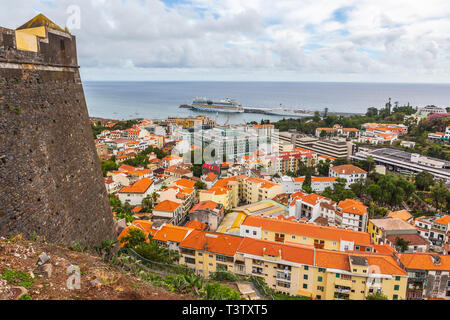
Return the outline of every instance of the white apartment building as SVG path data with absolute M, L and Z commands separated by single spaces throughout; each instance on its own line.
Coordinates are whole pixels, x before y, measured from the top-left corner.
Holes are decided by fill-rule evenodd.
M 351 199 L 348 199 L 341 201 L 337 204 L 336 209 L 335 223 L 343 228 L 350 229 L 357 231 L 366 231 L 368 222 L 368 214 L 367 207 L 365 206 L 359 201 Z
M 346 186 L 347 190 L 350 186 L 350 185 L 360 180 L 366 179 L 367 177 L 367 172 L 357 166 L 351 165 L 345 164 L 347 165 L 336 166 L 330 167 L 329 172 L 329 176 L 331 177 L 335 177 L 345 179 L 347 180 Z
M 280 179 L 280 183 L 283 188 L 283 193 L 288 193 L 290 194 L 302 191 L 302 187 L 306 177 L 299 177 L 295 178 L 287 176 L 282 176 Z M 326 187 L 334 188 L 333 187 L 338 177 L 311 177 L 311 187 L 314 192 L 323 192 Z
M 152 180 L 148 178 L 143 178 L 135 182 L 132 186 L 123 187 L 118 193 L 119 200 L 123 203 L 128 202 L 132 205 L 141 205 L 142 201 L 148 196 L 152 194 L 154 190 L 154 185 Z

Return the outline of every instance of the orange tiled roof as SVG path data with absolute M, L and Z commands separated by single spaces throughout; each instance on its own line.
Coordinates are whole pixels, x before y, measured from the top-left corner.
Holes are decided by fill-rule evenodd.
M 174 212 L 180 205 L 180 204 L 169 200 L 165 200 L 157 204 L 153 209 L 153 211 L 159 211 L 170 212 Z
M 132 211 L 136 213 L 140 212 L 140 210 L 141 212 L 143 208 L 140 206 L 138 206 L 132 209 Z
M 229 191 L 229 189 L 220 187 L 213 187 L 207 190 L 202 190 L 201 193 L 213 193 L 215 195 L 223 195 L 228 193 Z
M 148 220 L 135 220 L 134 222 L 133 220 L 133 225 L 129 226 L 122 231 L 118 237 L 120 243 L 120 239 L 124 236 L 127 235 L 129 230 L 133 228 L 140 229 L 144 234 L 146 238 L 147 238 L 149 234 L 153 236 L 156 231 L 156 230 L 152 228 L 153 222 L 152 222 Z M 123 244 L 120 245 L 123 246 Z
M 141 170 L 137 170 L 131 174 L 135 175 L 134 176 L 140 177 L 144 175 L 152 173 L 152 170 L 148 169 L 145 169 Z
M 190 211 L 191 213 L 196 211 L 197 210 L 206 210 L 208 209 L 213 210 L 217 208 L 218 205 L 219 204 L 213 201 L 202 201 L 195 205 L 194 205 Z
M 323 239 L 339 241 L 341 240 L 352 241 L 356 244 L 361 245 L 370 245 L 370 233 L 332 227 L 327 227 L 318 225 L 301 223 L 287 220 L 269 218 L 257 216 L 247 216 L 241 225 L 259 227 L 263 230 L 268 230 L 276 232 L 281 232 L 289 234 L 312 237 L 319 239 Z
M 324 155 L 319 155 L 319 158 L 323 158 L 332 160 L 336 160 L 338 158 Z
M 372 273 L 381 274 L 406 276 L 407 274 L 396 262 L 393 257 L 386 255 L 363 254 L 342 252 L 325 250 L 316 250 L 316 266 L 322 267 L 338 269 L 342 270 L 351 271 L 350 268 L 349 256 L 357 256 L 366 258 L 368 262 L 369 266 L 376 266 L 379 268 L 371 270 Z
M 335 131 L 338 129 L 332 128 L 318 128 L 315 130 L 322 131 Z
M 433 254 L 440 257 L 440 264 L 434 264 L 433 261 L 432 254 L 428 253 L 403 253 L 399 255 L 401 263 L 408 269 L 437 270 L 441 270 L 450 271 L 450 255 L 441 255 Z
M 208 232 L 196 230 L 194 230 L 180 243 L 180 247 L 202 250 L 214 253 L 230 256 L 234 256 L 236 251 L 243 239 L 242 237 L 212 232 Z
M 261 188 L 269 189 L 276 186 L 278 186 L 280 185 L 273 182 L 264 179 L 253 177 L 249 177 L 245 180 L 253 183 L 260 184 L 261 184 L 260 187 Z
M 380 269 L 381 274 L 400 275 L 406 276 L 407 272 L 402 269 L 392 256 L 376 255 L 366 255 L 368 262 L 370 266 L 378 266 Z
M 237 181 L 237 176 L 232 176 L 232 177 L 221 179 L 216 182 L 213 186 L 213 187 L 217 187 L 226 188 L 230 182 L 235 181 Z
M 339 178 L 337 177 L 311 177 L 311 182 L 328 181 L 330 182 L 335 181 Z
M 306 195 L 305 193 L 301 192 L 296 192 L 294 193 L 290 196 L 294 198 L 297 197 L 302 197 Z
M 212 172 L 209 172 L 206 176 L 204 180 L 210 182 L 215 180 L 218 176 L 218 175 Z
M 120 193 L 145 193 L 148 189 L 153 183 L 153 180 L 146 178 L 142 178 L 133 184 L 133 185 L 122 188 L 119 192 Z
M 132 172 L 136 170 L 137 168 L 126 164 L 122 164 L 119 168 L 119 170 L 124 171 L 130 171 Z
M 365 206 L 359 201 L 351 199 L 347 199 L 339 202 L 338 205 L 342 210 L 342 212 L 348 213 L 352 214 L 363 215 L 367 213 L 367 207 Z
M 440 218 L 435 220 L 434 222 L 437 223 L 447 225 L 450 223 L 450 216 L 446 215 Z
M 245 237 L 238 247 L 237 252 L 255 255 L 263 257 L 265 253 L 266 254 L 279 257 L 283 260 L 293 262 L 309 265 L 313 265 L 314 261 L 314 250 L 312 249 L 296 245 L 277 243 L 279 242 L 269 241 Z
M 134 222 L 133 220 L 133 225 L 134 225 L 142 230 L 150 233 L 154 232 L 154 229 L 152 228 L 153 222 L 148 220 L 135 220 Z
M 349 271 L 350 270 L 349 255 L 348 253 L 335 251 L 321 250 L 316 250 L 316 255 L 315 262 L 317 266 L 321 267 L 330 268 Z
M 186 179 L 180 179 L 174 182 L 174 184 L 178 186 L 180 186 L 186 188 L 194 189 L 195 183 L 194 181 Z
M 154 240 L 163 241 L 163 242 L 168 241 L 170 241 L 180 243 L 192 229 L 187 227 L 182 227 L 169 224 L 166 224 L 161 227 L 161 229 L 157 231 L 153 237 Z
M 193 220 L 186 223 L 185 227 L 202 231 L 206 229 L 207 225 L 204 223 L 200 222 L 196 220 Z
M 301 200 L 307 203 L 312 205 L 316 205 L 317 204 L 319 200 L 324 199 L 326 198 L 322 196 L 313 193 L 311 194 L 306 195 L 302 197 L 301 196 Z
M 412 216 L 408 211 L 404 210 L 399 210 L 401 211 L 392 211 L 388 213 L 387 217 L 396 218 L 402 219 L 402 220 L 406 221 L 412 218 Z
M 396 250 L 394 249 L 390 246 L 386 244 L 381 245 L 373 244 L 373 246 L 376 251 L 377 252 L 385 254 L 391 254 L 396 253 Z
M 162 159 L 168 161 L 174 160 L 177 160 L 182 159 L 182 158 L 176 155 L 169 155 L 165 157 Z
M 330 168 L 330 169 L 340 174 L 353 174 L 358 173 L 367 174 L 367 172 L 360 168 L 356 166 L 348 164 L 344 165 L 337 166 L 331 167 Z

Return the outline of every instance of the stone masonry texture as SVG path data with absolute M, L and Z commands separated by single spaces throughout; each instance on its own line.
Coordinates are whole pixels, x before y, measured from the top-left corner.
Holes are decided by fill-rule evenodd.
M 115 238 L 115 228 L 111 212 L 91 129 L 82 85 L 77 64 L 75 36 L 49 31 L 46 41 L 39 40 L 39 53 L 16 50 L 15 45 L 15 31 L 0 27 L 0 237 L 18 233 L 29 238 L 35 235 L 44 236 L 47 241 L 57 243 L 70 244 L 75 241 L 88 246 L 98 245 L 102 240 Z

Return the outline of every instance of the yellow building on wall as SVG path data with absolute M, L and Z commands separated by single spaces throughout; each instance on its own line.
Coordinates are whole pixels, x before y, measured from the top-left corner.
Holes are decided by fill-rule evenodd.
M 48 37 L 47 32 L 47 28 L 52 29 L 52 32 L 64 33 L 68 33 L 68 30 L 65 30 L 58 26 L 49 19 L 43 15 L 39 14 L 31 20 L 17 29 L 15 32 L 16 42 L 17 49 L 27 51 L 38 52 L 39 50 L 38 38 L 44 39 Z

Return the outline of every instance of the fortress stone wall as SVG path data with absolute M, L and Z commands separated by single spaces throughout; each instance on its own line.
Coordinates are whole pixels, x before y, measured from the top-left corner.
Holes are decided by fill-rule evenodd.
M 16 31 L 0 27 L 0 236 L 19 233 L 29 237 L 34 234 L 44 236 L 49 242 L 69 244 L 75 241 L 88 245 L 97 245 L 103 240 L 115 237 L 115 229 L 101 170 L 93 139 L 82 85 L 78 68 L 75 37 L 66 32 L 45 26 L 45 37 L 36 36 L 37 52 L 21 50 L 17 49 Z

